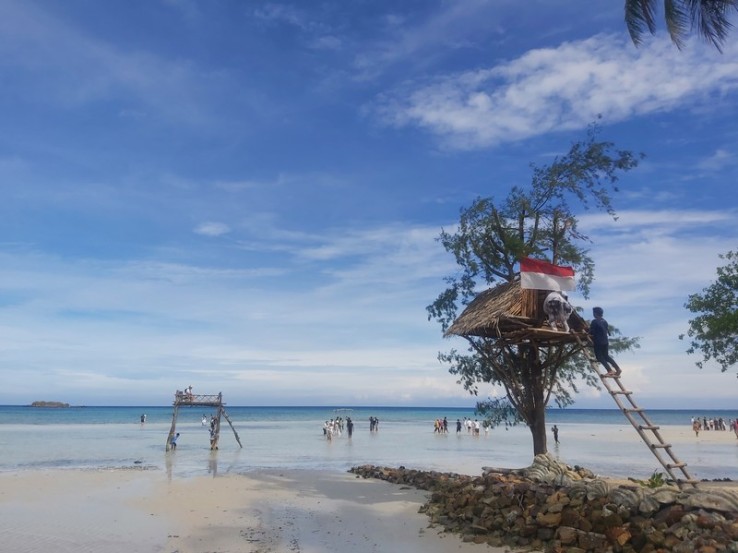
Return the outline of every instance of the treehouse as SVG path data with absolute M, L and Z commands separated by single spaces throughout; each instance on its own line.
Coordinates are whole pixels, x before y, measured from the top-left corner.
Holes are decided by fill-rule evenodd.
M 568 320 L 570 333 L 550 328 L 542 305 L 550 290 L 522 289 L 519 276 L 513 281 L 482 292 L 473 300 L 447 330 L 445 336 L 457 336 L 469 338 L 472 346 L 500 374 L 512 375 L 509 366 L 515 366 L 513 350 L 534 352 L 533 357 L 538 366 L 539 378 L 528 379 L 526 386 L 537 380 L 546 380 L 545 373 L 551 379 L 556 371 L 549 371 L 575 355 L 584 355 L 592 371 L 598 375 L 605 389 L 671 478 L 680 488 L 689 485 L 696 487 L 698 483 L 687 470 L 687 464 L 679 460 L 660 432 L 660 427 L 651 422 L 644 409 L 637 405 L 632 392 L 626 389 L 620 376 L 601 372 L 602 367 L 591 352 L 591 340 L 588 333 L 589 324 L 574 310 Z M 509 379 L 506 386 L 508 397 L 515 406 L 524 405 L 521 383 L 526 377 L 525 373 Z M 472 340 L 479 337 L 486 340 Z M 536 438 L 534 431 L 534 447 Z
M 543 302 L 550 291 L 544 290 L 521 289 L 520 279 L 516 277 L 514 281 L 502 284 L 480 293 L 466 308 L 446 332 L 446 336 L 474 336 L 503 341 L 509 345 L 533 344 L 544 347 L 554 345 L 577 342 L 578 338 L 577 334 L 586 333 L 588 329 L 587 323 L 575 310 L 568 319 L 571 332 L 568 333 L 548 327 L 547 317 L 543 309 Z

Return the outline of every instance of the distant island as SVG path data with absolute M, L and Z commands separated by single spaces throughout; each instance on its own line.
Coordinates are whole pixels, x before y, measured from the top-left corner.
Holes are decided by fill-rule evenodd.
M 71 406 L 68 403 L 52 401 L 35 401 L 30 405 L 33 407 L 56 408 L 67 408 Z

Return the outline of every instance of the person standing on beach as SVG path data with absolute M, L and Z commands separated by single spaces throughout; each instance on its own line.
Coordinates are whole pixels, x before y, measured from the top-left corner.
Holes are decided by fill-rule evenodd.
M 172 437 L 170 441 L 171 447 L 174 450 L 176 450 L 177 445 L 177 441 L 180 435 L 180 433 L 177 433 L 176 435 Z
M 595 357 L 604 367 L 607 371 L 606 376 L 620 376 L 621 370 L 615 361 L 609 354 L 609 326 L 607 322 L 603 317 L 605 311 L 600 307 L 593 307 L 593 313 L 594 319 L 590 322 L 589 332 L 591 336 L 594 348 Z
M 351 418 L 347 416 L 346 426 L 348 434 L 348 437 L 351 438 L 353 433 L 354 424 Z
M 456 425 L 456 433 L 458 434 L 461 432 L 462 426 L 461 420 L 457 418 Z
M 700 419 L 695 419 L 692 424 L 692 428 L 695 433 L 696 437 L 700 436 L 699 435 L 699 432 L 701 428 L 701 424 L 699 420 Z
M 559 445 L 559 440 L 558 436 L 559 430 L 555 424 L 551 429 L 554 437 L 555 444 Z

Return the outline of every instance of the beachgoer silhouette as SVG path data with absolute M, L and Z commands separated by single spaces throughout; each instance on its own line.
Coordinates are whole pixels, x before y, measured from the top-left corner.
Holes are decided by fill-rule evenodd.
M 604 312 L 601 307 L 594 307 L 593 310 L 594 319 L 590 322 L 589 332 L 591 336 L 596 359 L 603 365 L 607 372 L 606 376 L 619 376 L 621 373 L 621 369 L 609 354 L 609 326 L 607 322 L 603 317 Z

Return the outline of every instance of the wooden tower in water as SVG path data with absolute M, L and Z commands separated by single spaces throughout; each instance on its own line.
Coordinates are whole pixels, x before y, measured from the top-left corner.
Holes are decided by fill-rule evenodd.
M 210 443 L 211 450 L 217 450 L 220 435 L 221 423 L 223 417 L 229 424 L 240 447 L 243 447 L 237 432 L 225 409 L 225 404 L 222 400 L 222 392 L 216 395 L 204 394 L 192 394 L 191 389 L 188 391 L 176 391 L 173 406 L 172 424 L 166 442 L 166 451 L 172 450 L 172 440 L 176 433 L 176 428 L 178 415 L 180 407 L 209 407 L 217 409 L 211 426 Z

